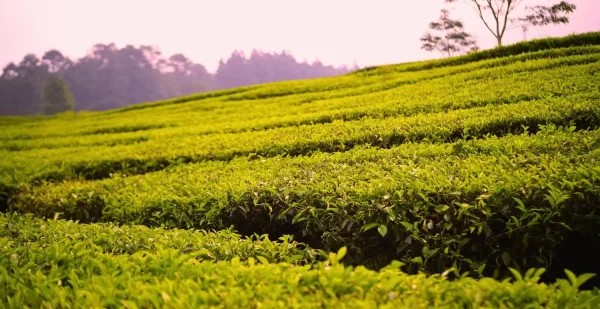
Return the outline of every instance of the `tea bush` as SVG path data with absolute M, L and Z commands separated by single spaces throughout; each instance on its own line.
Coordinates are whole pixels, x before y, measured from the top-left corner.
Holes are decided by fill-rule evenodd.
M 584 283 L 599 286 L 590 275 L 566 272 L 567 279 L 556 279 L 556 266 L 565 264 L 559 254 L 569 242 L 590 249 L 600 237 L 600 87 L 600 45 L 598 32 L 555 39 L 544 39 L 453 58 L 370 68 L 340 77 L 272 83 L 201 94 L 103 112 L 64 113 L 54 116 L 0 117 L 0 213 L 0 277 L 0 307 L 179 307 L 204 305 L 218 307 L 321 307 L 325 306 L 390 307 L 592 307 L 600 301 L 598 291 L 577 291 Z M 538 283 L 542 268 L 550 268 L 544 283 Z M 587 264 L 577 268 L 582 272 L 598 272 Z M 514 277 L 513 282 L 491 280 Z M 324 252 L 340 252 L 326 258 Z M 346 267 L 338 263 L 343 255 Z
M 205 259 L 204 246 L 186 249 L 166 243 L 164 247 L 157 244 L 139 250 L 121 246 L 114 226 L 100 225 L 78 226 L 74 223 L 54 220 L 45 221 L 8 215 L 0 217 L 2 227 L 9 226 L 9 231 L 3 230 L 0 240 L 0 306 L 13 308 L 34 307 L 87 307 L 124 307 L 129 308 L 152 307 L 175 308 L 220 307 L 249 307 L 256 306 L 298 308 L 330 306 L 360 307 L 427 308 L 501 307 L 512 308 L 536 307 L 559 308 L 571 307 L 592 308 L 600 301 L 598 291 L 579 291 L 578 288 L 590 275 L 576 276 L 568 271 L 566 277 L 551 285 L 537 283 L 543 270 L 532 269 L 523 275 L 514 270 L 514 282 L 466 278 L 448 281 L 445 274 L 434 276 L 408 275 L 398 270 L 399 263 L 395 263 L 377 272 L 361 267 L 348 267 L 340 264 L 346 249 L 330 255 L 327 260 L 313 265 L 299 266 L 284 262 L 274 263 L 264 258 L 247 256 L 212 262 Z M 137 227 L 124 227 L 130 236 L 141 240 L 154 231 L 157 243 L 167 236 L 191 236 L 196 239 L 213 238 L 232 239 L 228 234 L 178 235 L 179 231 L 171 232 Z M 236 251 L 240 244 L 227 241 L 219 246 Z M 258 246 L 265 251 L 281 251 L 281 246 Z M 86 235 L 73 240 L 65 236 L 78 231 Z

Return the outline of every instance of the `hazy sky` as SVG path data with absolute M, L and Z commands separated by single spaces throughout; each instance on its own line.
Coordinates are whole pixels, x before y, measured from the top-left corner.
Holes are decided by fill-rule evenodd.
M 4 67 L 10 61 L 19 62 L 26 53 L 34 53 L 40 57 L 46 51 L 55 47 L 73 59 L 84 56 L 95 43 L 116 43 L 119 48 L 127 44 L 157 46 L 166 55 L 181 52 L 196 62 L 203 63 L 211 72 L 216 69 L 219 59 L 226 58 L 236 49 L 248 52 L 255 48 L 268 52 L 287 50 L 298 59 L 312 61 L 317 58 L 325 64 L 341 65 L 357 63 L 361 66 L 409 61 L 436 57 L 440 55 L 421 51 L 419 38 L 426 32 L 428 22 L 437 19 L 444 0 L 307 0 L 297 1 L 275 0 L 218 0 L 211 1 L 195 0 L 0 0 L 0 66 Z M 562 35 L 590 31 L 600 31 L 600 0 L 571 0 L 579 6 L 570 24 L 565 26 L 529 29 L 528 38 Z M 465 23 L 468 31 L 475 34 L 482 49 L 494 46 L 494 38 L 483 29 L 473 10 L 461 4 L 456 5 L 455 17 L 460 17 Z M 515 42 L 524 38 L 521 29 L 516 27 L 506 35 L 505 43 Z

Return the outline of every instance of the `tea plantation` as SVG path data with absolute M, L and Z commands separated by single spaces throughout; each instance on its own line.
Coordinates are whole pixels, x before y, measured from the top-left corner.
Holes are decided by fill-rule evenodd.
M 368 68 L 340 77 L 265 84 L 201 94 L 103 112 L 65 113 L 55 116 L 0 117 L 0 307 L 75 307 L 180 308 L 208 306 L 228 308 L 281 307 L 500 308 L 594 308 L 600 305 L 599 277 L 600 225 L 600 33 L 588 33 L 560 38 L 537 40 L 453 58 Z

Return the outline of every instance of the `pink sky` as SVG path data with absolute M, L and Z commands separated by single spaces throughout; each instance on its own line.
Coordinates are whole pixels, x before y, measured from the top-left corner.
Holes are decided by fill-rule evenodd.
M 340 65 L 357 63 L 361 66 L 403 62 L 438 57 L 438 53 L 429 53 L 420 49 L 420 38 L 426 30 L 429 22 L 437 19 L 444 0 L 422 0 L 418 1 L 392 0 L 355 1 L 351 0 L 306 0 L 300 1 L 270 0 L 222 0 L 218 1 L 184 0 L 155 1 L 151 0 L 0 0 L 0 66 L 4 67 L 10 61 L 19 62 L 26 53 L 34 53 L 39 56 L 49 49 L 57 48 L 72 59 L 82 57 L 96 43 L 116 43 L 120 48 L 126 44 L 158 46 L 164 54 L 183 53 L 194 61 L 204 64 L 211 72 L 216 69 L 219 59 L 226 58 L 236 49 L 248 52 L 254 48 L 269 52 L 287 50 L 298 59 L 312 61 L 317 58 L 326 64 Z M 555 36 L 591 31 L 600 31 L 600 0 L 572 0 L 578 7 L 569 25 L 530 29 L 528 38 Z M 494 38 L 485 30 L 473 11 L 455 3 L 455 17 L 460 17 L 465 23 L 468 31 L 475 34 L 482 48 L 494 47 Z M 506 34 L 505 43 L 517 42 L 524 37 L 519 27 Z M 542 4 L 551 2 L 539 0 Z M 537 0 L 529 0 L 533 5 Z

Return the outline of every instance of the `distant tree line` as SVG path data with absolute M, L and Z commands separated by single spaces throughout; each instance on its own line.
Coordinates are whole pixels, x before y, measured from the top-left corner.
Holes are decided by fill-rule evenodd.
M 199 92 L 274 81 L 330 76 L 348 73 L 351 68 L 326 66 L 317 61 L 311 64 L 298 62 L 290 53 L 266 53 L 254 50 L 248 58 L 242 52 L 236 51 L 225 61 L 220 61 L 216 74 L 209 73 L 203 65 L 195 63 L 182 54 L 176 54 L 165 58 L 158 49 L 150 46 L 135 47 L 130 45 L 118 49 L 114 44 L 96 44 L 88 55 L 76 61 L 70 59 L 57 50 L 51 50 L 45 53 L 41 59 L 32 54 L 27 55 L 17 64 L 11 63 L 5 66 L 0 77 L 0 115 L 10 115 L 48 113 L 73 106 L 78 110 L 103 110 L 140 102 L 154 101 Z M 48 106 L 48 98 L 65 101 L 53 107 Z

